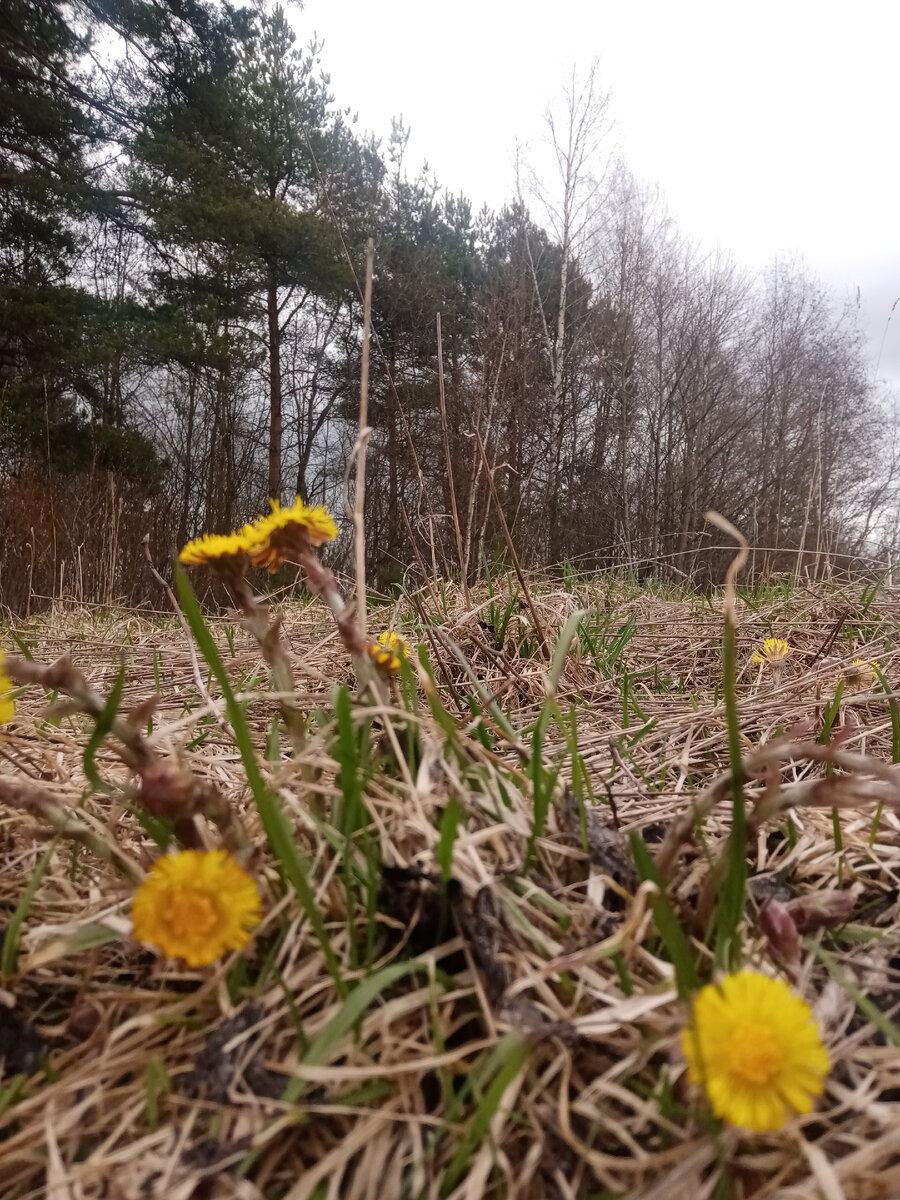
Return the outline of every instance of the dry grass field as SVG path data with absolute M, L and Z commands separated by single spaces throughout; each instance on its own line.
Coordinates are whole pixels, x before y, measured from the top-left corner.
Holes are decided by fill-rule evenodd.
M 0 733 L 0 829 L 3 944 L 0 985 L 0 1196 L 14 1200 L 440 1200 L 706 1199 L 887 1200 L 900 1196 L 900 957 L 900 717 L 893 691 L 900 676 L 900 596 L 879 582 L 771 583 L 737 591 L 735 659 L 723 647 L 723 597 L 609 574 L 586 578 L 567 572 L 562 578 L 498 576 L 466 596 L 448 583 L 369 605 L 369 629 L 399 629 L 413 647 L 401 670 L 366 687 L 325 604 L 308 596 L 277 601 L 291 689 L 272 691 L 272 655 L 237 614 L 203 603 L 203 627 L 163 614 L 62 609 L 0 630 L 18 707 Z M 813 1111 L 756 1134 L 719 1119 L 686 1074 L 681 1038 L 694 989 L 740 964 L 785 981 L 810 1004 L 831 1064 Z M 245 948 L 195 968 L 131 937 L 131 899 L 156 858 L 180 846 L 231 849 L 259 890 L 262 914 Z M 783 665 L 751 661 L 769 636 L 789 642 Z

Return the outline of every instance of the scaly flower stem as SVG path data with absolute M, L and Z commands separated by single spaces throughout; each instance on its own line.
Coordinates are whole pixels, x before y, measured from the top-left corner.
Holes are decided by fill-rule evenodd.
M 333 573 L 321 563 L 317 557 L 309 552 L 298 556 L 299 564 L 304 571 L 310 591 L 321 599 L 331 610 L 340 636 L 351 657 L 357 678 L 363 686 L 370 688 L 378 704 L 387 705 L 389 698 L 369 659 L 366 638 L 354 619 L 354 611 L 346 605 L 338 589 Z
M 285 696 L 293 692 L 295 688 L 291 664 L 281 637 L 281 619 L 277 616 L 270 622 L 267 606 L 253 590 L 243 574 L 231 574 L 226 580 L 233 597 L 244 615 L 246 627 L 259 644 L 263 657 L 269 667 L 272 689 L 283 694 L 277 704 L 291 740 L 295 755 L 301 754 L 306 744 L 306 722 L 303 712 Z

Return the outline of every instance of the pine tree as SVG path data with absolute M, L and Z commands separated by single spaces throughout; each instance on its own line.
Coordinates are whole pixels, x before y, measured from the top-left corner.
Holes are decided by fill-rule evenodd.
M 65 391 L 68 374 L 78 366 L 79 327 L 85 308 L 83 296 L 69 278 L 79 246 L 78 216 L 85 206 L 87 189 L 84 152 L 94 133 L 90 114 L 70 82 L 82 42 L 67 22 L 62 3 L 12 0 L 0 9 L 0 382 L 7 469 L 26 453 L 41 429 L 65 417 Z
M 148 214 L 150 238 L 197 260 L 201 273 L 219 289 L 222 317 L 258 322 L 263 326 L 267 361 L 269 427 L 267 465 L 268 495 L 282 495 L 283 386 L 282 381 L 282 342 L 286 324 L 295 317 L 309 295 L 349 295 L 352 278 L 344 261 L 333 218 L 322 194 L 322 173 L 337 151 L 346 154 L 358 149 L 345 128 L 332 114 L 326 79 L 319 75 L 315 48 L 302 55 L 282 7 L 229 11 L 230 39 L 218 55 L 192 66 L 190 95 L 167 85 L 153 90 L 143 116 L 143 130 L 131 143 L 136 166 L 131 184 Z M 184 278 L 184 267 L 174 267 L 174 280 Z
M 14 471 L 32 459 L 72 472 L 96 465 L 122 470 L 133 476 L 154 475 L 155 457 L 148 441 L 126 429 L 120 371 L 135 333 L 135 308 L 122 288 L 90 288 L 85 275 L 86 263 L 96 265 L 119 235 L 106 225 L 114 201 L 98 150 L 114 131 L 100 80 L 87 74 L 81 63 L 93 40 L 90 8 L 47 0 L 12 0 L 0 10 L 0 395 L 6 469 Z

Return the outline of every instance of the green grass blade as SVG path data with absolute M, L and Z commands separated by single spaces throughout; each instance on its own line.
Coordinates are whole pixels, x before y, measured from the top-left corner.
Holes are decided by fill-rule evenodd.
M 341 996 L 346 995 L 346 988 L 307 874 L 306 866 L 278 797 L 265 783 L 257 759 L 244 709 L 237 701 L 222 659 L 202 615 L 198 601 L 185 571 L 175 563 L 175 581 L 179 600 L 195 640 L 221 689 L 246 776 L 270 846 L 285 877 L 293 888 L 321 947 L 327 968 Z
M 844 971 L 832 954 L 816 943 L 806 939 L 803 944 L 821 960 L 834 980 L 854 1002 L 859 1010 L 884 1037 L 889 1044 L 900 1047 L 900 1030 L 855 984 Z
M 894 764 L 900 763 L 900 710 L 890 684 L 879 667 L 872 665 L 878 682 L 887 699 L 891 722 L 892 738 L 892 760 Z M 883 811 L 883 802 L 880 802 L 874 815 L 869 838 L 869 845 L 870 849 L 874 846 L 877 836 Z
M 747 833 L 740 728 L 736 692 L 736 632 L 731 616 L 726 616 L 723 634 L 723 689 L 728 737 L 728 748 L 731 771 L 732 821 L 727 850 L 727 865 L 720 886 L 716 925 L 716 963 L 725 970 L 736 970 L 740 964 L 742 952 L 740 934 L 746 903 L 747 857 Z
M 111 730 L 121 704 L 125 681 L 125 663 L 121 663 L 112 688 L 101 712 L 96 718 L 93 730 L 83 753 L 83 769 L 86 777 L 96 792 L 108 793 L 112 788 L 100 777 L 95 764 L 95 756 L 103 741 Z
M 342 811 L 338 826 L 344 830 L 348 837 L 366 821 L 357 734 L 353 721 L 349 691 L 344 685 L 337 689 L 335 700 L 335 711 L 337 730 L 337 740 L 331 751 L 339 765 L 339 775 L 342 797 Z
M 16 1103 L 23 1097 L 28 1078 L 24 1073 L 13 1075 L 8 1084 L 0 1089 L 0 1117 L 9 1108 Z
M 692 956 L 689 940 L 679 921 L 648 849 L 638 831 L 633 831 L 630 836 L 631 850 L 638 873 L 642 880 L 650 880 L 658 885 L 659 893 L 649 901 L 656 926 L 675 969 L 677 990 L 680 998 L 685 1001 L 698 986 L 697 973 Z
M 320 1065 L 324 1063 L 333 1047 L 354 1027 L 380 993 L 386 988 L 405 976 L 419 970 L 426 971 L 427 965 L 416 960 L 391 964 L 365 979 L 347 995 L 339 1010 L 313 1040 L 301 1061 L 307 1065 Z M 296 1103 L 303 1095 L 310 1085 L 308 1081 L 296 1078 L 289 1081 L 282 1095 L 282 1102 Z
M 452 1190 L 489 1130 L 490 1123 L 498 1110 L 504 1094 L 509 1086 L 525 1067 L 529 1059 L 530 1046 L 527 1040 L 514 1033 L 507 1033 L 498 1044 L 484 1070 L 484 1078 L 493 1078 L 480 1100 L 468 1129 L 462 1138 L 442 1179 L 442 1192 L 445 1196 Z
M 547 769 L 543 762 L 543 744 L 549 712 L 559 713 L 557 702 L 553 697 L 548 697 L 543 706 L 542 711 L 533 733 L 530 759 L 526 772 L 532 783 L 532 793 L 534 820 L 532 830 L 526 849 L 523 873 L 527 873 L 533 857 L 537 841 L 543 835 L 558 775 L 558 769 Z
M 549 674 L 549 679 L 551 695 L 556 693 L 570 647 L 578 632 L 583 620 L 590 610 L 582 609 L 572 613 L 566 622 L 560 634 L 553 652 Z
M 875 674 L 882 689 L 887 697 L 892 729 L 892 763 L 900 763 L 900 711 L 891 686 L 880 668 L 874 667 Z
M 450 880 L 452 874 L 453 852 L 459 823 L 465 814 L 464 806 L 454 797 L 449 800 L 444 810 L 440 824 L 439 841 L 436 850 L 436 857 L 441 869 L 442 878 L 445 884 Z
M 36 865 L 28 882 L 23 890 L 15 909 L 7 925 L 3 939 L 0 955 L 0 976 L 7 977 L 13 976 L 16 970 L 21 929 L 42 880 L 49 866 L 52 855 L 59 841 L 58 834 L 51 841 Z
M 844 686 L 844 681 L 842 677 L 837 684 L 832 701 L 825 706 L 823 713 L 823 728 L 818 740 L 822 744 L 829 744 L 831 740 L 831 730 L 839 713 Z M 831 764 L 827 768 L 827 773 L 831 774 Z
M 154 1053 L 149 1056 L 145 1069 L 144 1076 L 145 1115 L 148 1127 L 151 1132 L 156 1132 L 159 1126 L 159 1101 L 160 1097 L 170 1091 L 172 1087 L 171 1080 L 161 1057 Z
M 28 661 L 34 661 L 33 655 L 27 642 L 12 628 L 8 628 L 6 632 L 12 641 L 15 643 L 23 657 Z

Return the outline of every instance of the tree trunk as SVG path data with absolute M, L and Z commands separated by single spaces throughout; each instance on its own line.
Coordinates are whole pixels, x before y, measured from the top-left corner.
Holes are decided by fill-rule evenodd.
M 307 473 L 311 456 L 312 442 L 308 441 L 304 448 L 300 451 L 297 470 L 296 483 L 296 494 L 305 503 L 309 503 L 309 494 L 307 480 Z
M 281 336 L 279 323 L 277 283 L 274 264 L 270 264 L 268 270 L 267 304 L 268 326 L 270 425 L 268 464 L 268 492 L 271 499 L 281 499 L 282 445 L 283 419 L 282 414 L 282 387 L 280 353 Z
M 188 377 L 188 402 L 187 421 L 184 440 L 185 456 L 181 503 L 181 510 L 179 516 L 178 546 L 184 545 L 188 539 L 189 531 L 188 517 L 191 506 L 191 495 L 194 472 L 193 454 L 194 450 L 194 432 L 197 398 L 196 375 L 192 370 Z

